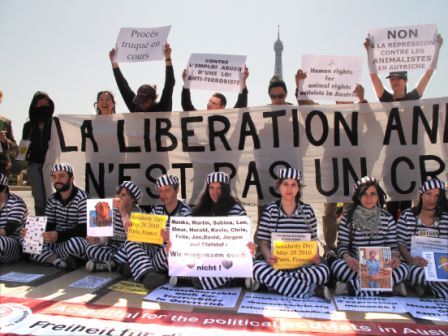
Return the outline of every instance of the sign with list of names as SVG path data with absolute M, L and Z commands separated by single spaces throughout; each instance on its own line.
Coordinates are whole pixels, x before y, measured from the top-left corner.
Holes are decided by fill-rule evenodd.
M 168 255 L 169 265 L 169 275 L 174 276 L 219 277 L 252 277 L 253 266 L 251 253 L 247 245 L 252 240 L 250 226 L 250 219 L 246 216 L 231 216 L 227 217 L 171 217 L 170 232 L 170 238 L 172 245 Z

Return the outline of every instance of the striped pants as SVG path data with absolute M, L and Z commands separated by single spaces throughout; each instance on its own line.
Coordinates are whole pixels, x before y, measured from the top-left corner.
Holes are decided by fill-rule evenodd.
M 132 242 L 133 241 L 126 241 L 124 244 L 124 252 L 128 261 L 134 280 L 141 280 L 144 274 L 149 271 L 155 270 L 155 267 L 153 265 L 153 261 L 154 257 L 159 250 L 162 249 L 161 246 L 152 244 Z
M 448 282 L 430 282 L 426 281 L 425 276 L 424 268 L 416 265 L 409 265 L 409 281 L 411 282 L 412 286 L 421 285 L 429 286 L 431 289 L 435 297 L 439 298 L 448 299 Z
M 1 264 L 13 263 L 19 261 L 21 256 L 22 248 L 19 241 L 9 236 L 0 236 L 0 264 Z
M 209 290 L 224 287 L 229 284 L 232 278 L 222 277 L 198 277 L 203 289 Z M 168 257 L 163 248 L 161 248 L 155 255 L 152 261 L 152 265 L 155 270 L 159 273 L 163 273 L 167 274 L 169 270 Z
M 80 259 L 85 260 L 87 259 L 86 254 L 86 248 L 88 243 L 86 239 L 82 237 L 74 237 L 64 241 L 58 243 L 44 244 L 42 254 L 31 254 L 31 260 L 41 263 L 47 263 L 48 258 L 55 254 L 60 258 L 64 258 L 73 257 Z
M 314 295 L 314 289 L 319 285 L 323 285 L 328 282 L 330 273 L 328 266 L 322 263 L 320 264 L 315 264 L 291 270 L 276 270 L 264 260 L 255 260 L 254 262 L 253 277 L 255 280 L 266 286 L 266 287 L 286 296 L 298 298 L 305 298 Z
M 358 273 L 354 271 L 348 267 L 346 261 L 342 259 L 337 259 L 332 263 L 331 270 L 332 274 L 336 279 L 338 281 L 346 282 L 350 282 L 353 287 L 355 291 L 355 296 L 377 296 L 382 292 L 376 291 L 371 291 L 361 290 L 360 283 L 358 277 Z M 407 278 L 409 274 L 409 269 L 407 265 L 403 263 L 400 263 L 400 266 L 392 270 L 392 286 L 394 286 Z
M 94 245 L 89 243 L 86 248 L 86 253 L 88 260 L 92 260 L 102 262 L 106 262 L 112 260 L 114 256 L 119 249 L 122 244 L 118 243 L 111 243 L 104 245 Z

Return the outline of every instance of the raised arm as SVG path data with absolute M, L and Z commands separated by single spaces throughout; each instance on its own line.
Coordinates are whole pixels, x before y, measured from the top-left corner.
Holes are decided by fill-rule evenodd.
M 134 100 L 135 94 L 130 87 L 127 81 L 121 72 L 118 64 L 115 60 L 115 56 L 116 52 L 114 48 L 110 50 L 109 55 L 113 71 L 114 77 L 116 81 L 118 87 L 123 99 L 125 102 L 130 112 L 133 112 L 134 105 L 132 101 Z
M 420 97 L 424 95 L 423 94 L 437 66 L 439 51 L 443 43 L 443 39 L 439 33 L 436 39 L 436 45 L 435 50 L 430 68 L 428 68 L 420 80 L 416 88 L 417 91 Z
M 369 67 L 370 75 L 377 97 L 382 97 L 384 92 L 384 87 L 377 73 L 377 68 L 373 61 L 374 61 L 373 56 L 373 50 L 371 46 L 371 42 L 369 38 L 365 38 L 364 46 L 367 52 L 368 65 Z

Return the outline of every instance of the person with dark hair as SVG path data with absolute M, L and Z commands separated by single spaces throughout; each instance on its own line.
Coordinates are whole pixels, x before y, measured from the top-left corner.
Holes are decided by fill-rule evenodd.
M 6 175 L 0 172 L 0 264 L 14 263 L 20 260 L 22 253 L 22 247 L 20 241 L 20 230 L 25 226 L 28 213 L 26 205 L 21 197 L 9 191 L 8 179 Z
M 432 282 L 426 281 L 424 268 L 429 263 L 420 255 L 413 255 L 411 249 L 412 237 L 419 236 L 435 238 L 448 239 L 448 213 L 446 191 L 445 183 L 437 178 L 433 178 L 424 182 L 419 190 L 419 201 L 417 206 L 406 210 L 400 216 L 397 227 L 398 235 L 398 244 L 401 255 L 410 268 L 409 279 L 411 283 L 416 289 L 418 295 L 423 296 L 426 289 L 438 298 L 448 299 L 448 282 Z
M 89 260 L 86 264 L 86 270 L 89 272 L 94 272 L 107 271 L 112 272 L 117 266 L 126 264 L 128 261 L 123 251 L 124 246 L 127 236 L 127 228 L 126 223 L 128 223 L 130 218 L 131 212 L 144 212 L 139 206 L 142 197 L 142 193 L 139 187 L 130 181 L 124 181 L 117 188 L 113 202 L 113 237 L 86 237 L 88 244 L 86 248 L 86 254 Z
M 114 95 L 109 91 L 101 91 L 99 92 L 98 92 L 96 101 L 94 104 L 94 106 L 96 110 L 96 114 L 99 115 L 109 115 L 114 114 L 116 113 L 115 106 L 115 102 Z
M 14 138 L 11 122 L 12 121 L 0 115 L 0 168 L 0 172 L 8 176 L 11 165 L 11 156 L 15 156 L 17 152 L 18 147 L 15 139 Z M 3 93 L 0 89 L 0 105 L 3 100 Z
M 206 176 L 206 187 L 199 199 L 199 203 L 193 208 L 193 216 L 242 216 L 246 216 L 246 211 L 238 201 L 232 196 L 230 186 L 230 176 L 223 172 L 214 172 Z M 174 286 L 179 285 L 192 285 L 197 289 L 214 289 L 227 286 L 231 284 L 232 279 L 225 277 L 205 277 L 179 278 L 174 276 L 170 278 L 170 284 Z M 252 254 L 255 245 L 252 243 L 248 243 L 248 247 Z M 171 242 L 167 241 L 167 245 L 171 247 Z
M 242 75 L 241 92 L 239 93 L 237 101 L 234 108 L 240 108 L 247 107 L 248 103 L 248 92 L 247 88 L 246 81 L 249 75 L 248 67 L 245 67 Z M 196 110 L 192 103 L 191 98 L 191 94 L 190 89 L 185 87 L 185 84 L 188 78 L 188 73 L 187 69 L 184 69 L 182 76 L 184 82 L 184 86 L 182 90 L 181 99 L 181 104 L 184 111 L 192 111 Z M 210 98 L 207 104 L 207 110 L 225 109 L 227 104 L 226 97 L 222 93 L 216 92 Z
M 291 103 L 286 102 L 287 90 L 287 88 L 285 82 L 281 79 L 275 76 L 270 80 L 268 87 L 268 93 L 271 100 L 271 105 L 282 105 L 286 104 L 291 105 Z
M 142 282 L 146 289 L 153 289 L 163 284 L 168 281 L 168 259 L 162 246 L 154 244 L 131 242 L 133 241 L 126 241 L 124 247 L 132 275 L 135 280 Z M 191 210 L 189 206 L 177 198 L 179 189 L 179 181 L 178 177 L 171 175 L 162 175 L 156 181 L 159 193 L 160 203 L 154 206 L 150 212 L 151 214 L 168 216 L 166 227 L 161 233 L 164 242 L 169 241 L 170 217 L 174 216 L 185 217 L 191 215 Z
M 427 86 L 437 66 L 439 51 L 443 43 L 443 39 L 439 33 L 436 38 L 436 43 L 435 50 L 430 67 L 427 69 L 417 85 L 416 88 L 409 92 L 407 90 L 407 71 L 396 71 L 390 72 L 386 79 L 389 79 L 390 85 L 393 93 L 388 92 L 384 87 L 378 74 L 378 71 L 376 65 L 373 60 L 373 47 L 369 38 L 365 38 L 364 46 L 367 52 L 370 75 L 374 88 L 380 102 L 388 102 L 414 100 L 418 100 L 422 97 Z M 411 207 L 412 203 L 411 199 L 402 201 L 390 201 L 386 203 L 387 210 L 391 213 L 396 221 L 399 217 L 402 211 Z
M 115 60 L 115 49 L 113 49 L 109 52 L 109 56 L 112 66 L 115 79 L 123 99 L 125 102 L 130 112 L 155 112 L 172 111 L 172 96 L 175 83 L 175 80 L 171 57 L 171 49 L 169 44 L 167 43 L 164 48 L 165 62 L 166 66 L 165 83 L 160 101 L 156 103 L 157 97 L 156 87 L 148 84 L 141 85 L 137 91 L 137 94 L 131 89 L 127 81 L 121 72 L 118 64 Z
M 48 148 L 51 136 L 52 118 L 54 111 L 54 104 L 47 93 L 38 90 L 34 95 L 31 102 L 29 110 L 29 120 L 24 125 L 22 135 L 22 140 L 29 140 L 30 144 L 26 156 L 28 162 L 27 173 L 28 180 L 31 186 L 35 205 L 35 216 L 44 216 L 45 212 L 46 194 L 42 170 Z
M 248 283 L 250 279 L 246 280 L 246 286 L 252 290 L 256 290 L 261 284 L 274 291 L 287 296 L 299 298 L 304 298 L 315 295 L 321 297 L 330 302 L 331 298 L 330 292 L 325 285 L 329 281 L 330 270 L 322 261 L 317 250 L 311 264 L 293 269 L 275 269 L 274 267 L 278 260 L 272 253 L 272 233 L 276 232 L 293 234 L 300 233 L 309 234 L 311 242 L 318 240 L 317 229 L 317 222 L 313 208 L 309 205 L 300 201 L 303 178 L 301 171 L 291 168 L 278 170 L 277 188 L 282 198 L 269 204 L 262 213 L 258 229 L 257 237 L 261 248 L 262 258 L 255 260 L 251 287 Z
M 371 296 L 378 295 L 378 291 L 361 290 L 358 274 L 359 270 L 359 247 L 391 247 L 392 256 L 391 260 L 393 293 L 402 296 L 406 296 L 406 289 L 402 281 L 408 276 L 409 271 L 406 265 L 400 262 L 400 257 L 397 244 L 396 224 L 392 216 L 383 208 L 386 196 L 382 188 L 374 177 L 365 176 L 356 182 L 351 205 L 341 219 L 338 229 L 338 241 L 337 248 L 338 258 L 331 264 L 331 272 L 337 281 L 335 295 Z
M 86 260 L 86 250 L 87 242 L 85 238 L 87 226 L 86 221 L 87 216 L 86 201 L 88 197 L 87 193 L 74 185 L 73 167 L 67 163 L 55 163 L 50 171 L 53 187 L 57 190 L 48 199 L 45 211 L 45 215 L 47 219 L 46 231 L 42 234 L 44 239 L 44 246 L 41 254 L 31 254 L 31 259 L 38 262 L 53 265 L 60 269 L 72 270 L 78 267 L 77 260 Z M 22 229 L 21 236 L 25 235 L 27 229 Z

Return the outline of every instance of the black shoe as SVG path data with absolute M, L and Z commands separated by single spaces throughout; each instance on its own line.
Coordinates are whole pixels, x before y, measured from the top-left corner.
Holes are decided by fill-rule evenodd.
M 78 264 L 75 258 L 70 256 L 65 259 L 65 260 L 67 267 L 66 269 L 69 270 L 74 270 L 78 268 Z
M 183 277 L 171 276 L 169 279 L 169 283 L 174 287 L 178 286 L 179 287 L 193 287 L 193 285 L 192 278 L 188 277 Z
M 150 270 L 143 275 L 142 281 L 145 288 L 151 290 L 156 288 L 164 284 L 168 281 L 168 276 L 164 274 L 157 273 L 156 271 Z
M 323 285 L 320 285 L 316 287 L 314 291 L 315 296 L 322 298 L 328 303 L 330 303 L 332 298 L 332 296 L 328 287 Z
M 118 272 L 123 275 L 123 276 L 128 278 L 132 277 L 132 272 L 128 263 L 124 263 L 122 264 L 118 264 L 117 267 L 117 272 Z
M 195 277 L 191 278 L 191 280 L 192 283 L 194 288 L 197 289 L 204 289 L 201 282 L 200 281 L 198 277 Z

